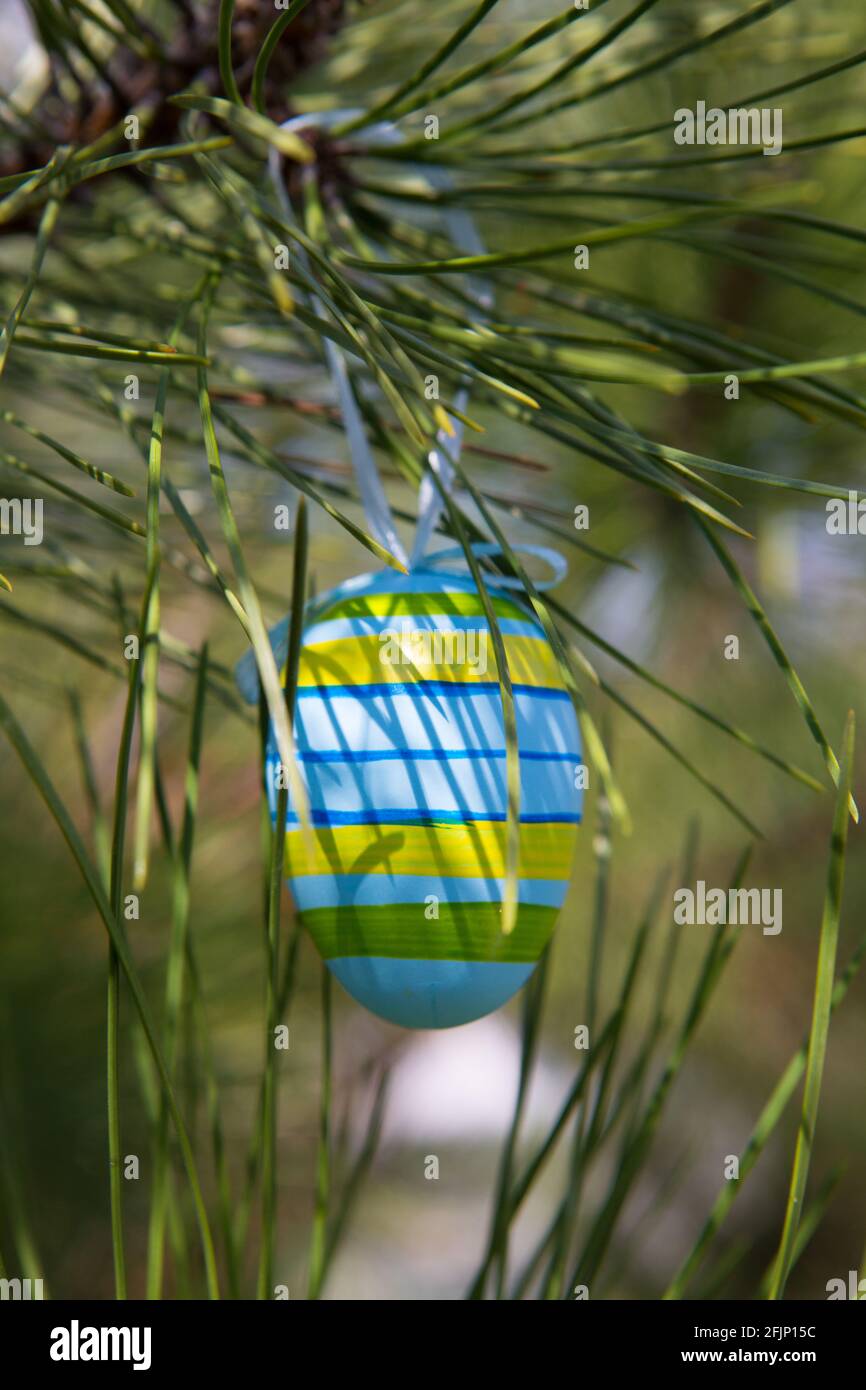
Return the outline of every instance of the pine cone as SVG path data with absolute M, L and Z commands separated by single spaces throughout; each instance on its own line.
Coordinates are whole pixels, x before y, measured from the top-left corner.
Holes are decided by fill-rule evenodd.
M 28 141 L 5 148 L 0 156 L 0 176 L 44 165 L 59 144 L 89 144 L 135 109 L 146 105 L 153 113 L 148 129 L 149 141 L 160 143 L 174 139 L 182 112 L 167 100 L 196 82 L 213 95 L 221 94 L 217 37 L 219 0 L 208 0 L 204 6 L 176 6 L 177 29 L 158 60 L 147 60 L 122 43 L 113 51 L 106 65 L 107 82 L 81 89 L 74 105 L 63 99 L 54 76 L 33 113 L 52 139 Z M 284 121 L 290 112 L 289 87 L 296 76 L 323 56 L 332 35 L 342 26 L 346 0 L 312 0 L 287 28 L 272 56 L 263 94 L 265 110 L 274 121 Z M 233 67 L 242 97 L 250 92 L 256 59 L 264 38 L 280 13 L 269 0 L 237 0 L 233 25 Z

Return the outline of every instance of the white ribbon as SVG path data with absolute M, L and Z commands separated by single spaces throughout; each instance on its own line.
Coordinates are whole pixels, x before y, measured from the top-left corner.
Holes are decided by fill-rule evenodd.
M 551 589 L 559 585 L 567 575 L 567 562 L 560 553 L 550 548 L 528 544 L 518 543 L 510 547 L 513 551 L 543 559 L 551 567 L 552 573 L 547 579 L 537 579 L 533 581 L 534 588 L 540 592 Z M 422 567 L 426 570 L 438 570 L 442 561 L 465 560 L 466 556 L 462 546 L 455 546 L 438 551 L 426 558 Z M 490 556 L 504 554 L 503 546 L 494 542 L 473 542 L 468 546 L 474 556 Z M 490 578 L 491 588 L 524 589 L 524 583 L 517 575 L 507 576 L 498 574 Z M 445 574 L 456 575 L 456 571 L 446 567 Z
M 323 335 L 326 357 L 338 399 L 369 532 L 403 564 L 412 569 L 438 569 L 443 561 L 466 560 L 462 546 L 452 547 L 427 555 L 427 550 L 442 514 L 445 496 L 453 489 L 464 436 L 463 422 L 455 418 L 452 433 L 440 429 L 427 458 L 430 472 L 425 472 L 419 488 L 417 528 L 410 560 L 399 538 L 352 387 L 345 354 L 330 338 Z M 451 240 L 469 254 L 481 255 L 486 251 L 470 214 L 465 209 L 445 206 L 442 217 Z M 327 128 L 363 114 L 355 109 L 300 115 L 283 123 L 282 128 L 290 132 L 312 126 Z M 568 567 L 563 557 L 549 548 L 516 544 L 513 549 L 544 559 L 552 568 L 552 577 L 534 582 L 538 591 L 554 587 L 564 578 Z M 244 699 L 254 704 L 259 698 L 258 675 L 253 651 L 249 651 L 236 665 L 234 677 Z M 298 225 L 281 174 L 279 150 L 271 148 L 268 158 L 269 172 L 283 213 L 289 225 Z M 447 191 L 456 186 L 451 172 L 441 167 L 411 164 L 410 168 L 422 174 L 434 188 Z M 488 315 L 494 304 L 489 282 L 469 276 L 466 283 L 482 315 Z M 278 668 L 287 660 L 289 621 L 287 617 L 269 631 Z M 368 129 L 366 139 L 383 144 L 400 143 L 404 137 L 394 124 L 384 121 Z M 454 402 L 456 410 L 465 414 L 469 402 L 470 380 L 462 377 Z M 492 542 L 473 542 L 470 547 L 475 556 L 502 554 L 502 547 Z M 493 587 L 516 589 L 524 587 L 518 577 L 497 575 L 491 582 Z M 317 316 L 327 319 L 327 311 L 318 297 L 311 293 L 310 303 Z M 305 269 L 309 269 L 309 258 L 300 246 L 295 253 Z M 446 569 L 442 572 L 460 577 L 460 572 Z
M 326 357 L 337 395 L 369 530 L 373 537 L 405 566 L 409 564 L 408 557 L 397 532 L 391 511 L 366 435 L 362 418 L 354 394 L 344 353 L 329 337 L 323 335 Z M 279 151 L 273 146 L 269 152 L 269 169 L 283 213 L 289 224 L 297 222 L 281 176 Z M 313 118 L 302 116 L 284 122 L 282 128 L 289 131 L 312 124 L 328 125 L 353 117 L 355 112 L 340 111 L 323 113 Z M 319 317 L 327 319 L 327 312 L 319 299 L 312 295 L 312 307 Z M 299 247 L 295 253 L 308 269 L 308 257 Z
M 330 372 L 335 385 L 370 534 L 408 567 L 417 568 L 425 555 L 442 513 L 444 502 L 435 480 L 426 472 L 420 484 L 416 535 L 410 560 L 399 540 L 391 511 L 367 438 L 361 414 L 354 396 L 344 353 L 330 338 L 324 340 Z M 440 429 L 426 460 L 446 495 L 453 489 L 456 472 L 453 461 L 459 462 L 465 432 L 462 422 L 455 418 L 452 434 Z M 485 250 L 472 218 L 465 209 L 444 207 L 443 220 L 451 240 L 470 254 L 484 254 Z M 314 125 L 328 129 L 363 113 L 354 109 L 301 115 L 284 122 L 282 129 L 292 132 Z M 283 212 L 289 222 L 296 222 L 281 174 L 279 150 L 272 147 L 269 153 L 269 170 Z M 411 163 L 410 169 L 423 174 L 434 188 L 446 191 L 456 186 L 450 170 Z M 404 137 L 392 122 L 382 122 L 370 127 L 364 138 L 383 145 L 401 143 Z M 494 298 L 488 282 L 470 279 L 468 285 L 484 314 L 491 310 Z M 455 408 L 465 414 L 469 399 L 469 379 L 463 378 L 456 394 Z M 325 308 L 315 297 L 312 304 L 320 317 L 327 317 Z

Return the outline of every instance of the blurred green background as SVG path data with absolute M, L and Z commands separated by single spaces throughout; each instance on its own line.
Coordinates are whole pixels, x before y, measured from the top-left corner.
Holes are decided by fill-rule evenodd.
M 679 1079 L 595 1297 L 657 1297 L 685 1254 L 723 1181 L 724 1156 L 739 1153 L 762 1105 L 809 1023 L 833 798 L 800 787 L 586 646 L 596 668 L 762 827 L 746 883 L 784 890 L 784 931 L 774 938 L 747 927 Z M 27 1208 L 53 1296 L 112 1297 L 104 1081 L 106 939 L 63 843 L 5 741 L 0 746 L 0 959 L 3 1147 Z M 394 1064 L 381 1150 L 325 1292 L 331 1298 L 447 1298 L 460 1296 L 477 1262 L 517 1077 L 519 1004 L 460 1031 L 413 1036 L 380 1024 L 335 987 L 335 1111 L 357 1143 L 379 1062 Z M 749 616 L 679 507 L 482 410 L 486 448 L 527 456 L 523 468 L 470 451 L 473 477 L 515 505 L 507 524 L 512 539 L 556 544 L 518 514 L 521 499 L 547 506 L 551 523 L 567 533 L 577 503 L 590 505 L 592 543 L 632 561 L 634 572 L 602 565 L 563 542 L 571 573 L 556 598 L 654 673 L 822 778 L 824 772 L 785 682 Z M 208 701 L 191 912 L 220 1077 L 231 1171 L 240 1178 L 257 1096 L 264 1002 L 260 804 L 255 723 Z M 856 312 L 668 237 L 594 252 L 589 281 L 791 356 L 830 356 L 860 347 L 866 290 L 862 245 L 807 236 L 795 226 L 742 224 L 743 236 L 779 239 L 781 263 L 855 302 Z M 865 730 L 866 538 L 828 536 L 823 500 L 737 484 L 741 522 L 756 538 L 732 547 L 767 609 L 835 745 L 851 705 Z M 636 1047 L 652 1009 L 688 827 L 698 835 L 696 877 L 723 886 L 746 839 L 743 829 L 643 730 L 593 692 L 589 704 L 611 738 L 614 763 L 633 817 L 632 835 L 614 837 L 611 909 L 601 971 L 604 1000 L 614 1002 L 633 932 L 660 866 L 670 865 L 669 889 L 650 947 L 625 1048 Z M 793 5 L 732 41 L 588 107 L 578 127 L 585 136 L 666 118 L 676 107 L 758 91 L 864 47 L 866 16 L 858 0 Z M 672 398 L 627 387 L 601 391 L 654 439 L 746 466 L 855 487 L 864 476 L 862 431 L 838 422 L 797 417 L 747 389 L 732 403 L 716 388 Z M 66 691 L 79 690 L 102 798 L 109 805 L 125 690 L 120 680 L 0 613 L 0 682 L 84 831 L 88 821 Z M 824 1297 L 826 1281 L 859 1266 L 866 1240 L 866 981 L 858 980 L 832 1024 L 811 1190 L 838 1167 L 843 1172 L 825 1218 L 791 1279 L 789 1297 Z M 320 1050 L 319 959 L 305 940 L 286 1060 L 281 1062 L 278 1277 L 301 1295 L 313 1194 Z M 556 932 L 544 1033 L 525 1135 L 544 1132 L 574 1072 L 573 1030 L 584 1019 L 597 805 L 593 778 L 571 891 Z M 326 74 L 306 73 L 293 96 L 301 107 L 364 99 L 375 53 L 377 85 L 449 30 L 461 7 L 434 7 L 414 34 L 389 4 L 337 38 Z M 779 1240 L 795 1130 L 793 1108 L 736 1203 L 717 1250 L 750 1243 L 725 1290 L 734 1295 L 753 1292 Z M 291 583 L 291 540 L 268 525 L 274 502 L 295 500 L 291 487 L 227 454 L 227 471 L 245 543 L 271 622 L 281 617 Z M 243 652 L 243 635 L 225 605 L 182 573 L 174 559 L 196 562 L 183 531 L 164 511 L 163 628 L 229 667 Z M 866 138 L 748 168 L 745 183 L 782 177 L 816 184 L 812 212 L 864 227 Z M 141 489 L 142 465 L 119 427 L 72 406 L 67 392 L 23 402 L 9 373 L 1 402 Z M 147 1222 L 147 1130 L 124 1006 L 123 1152 L 142 1155 L 142 1180 L 123 1185 L 132 1293 L 140 1295 Z M 237 415 L 276 451 L 308 460 L 319 478 L 346 483 L 348 455 L 340 432 L 254 405 Z M 0 538 L 0 567 L 15 583 L 15 606 L 88 641 L 101 621 L 49 576 L 28 575 L 19 540 Z M 858 124 L 864 72 L 857 68 L 783 102 L 786 141 Z M 610 71 L 739 8 L 670 0 L 597 67 Z M 154 1000 L 161 996 L 171 887 L 159 856 L 131 940 Z M 309 561 L 318 591 L 368 568 L 368 556 L 313 507 Z M 166 459 L 189 509 L 223 556 L 202 450 L 174 439 Z M 839 960 L 846 961 L 860 936 L 866 903 L 862 832 L 852 830 Z M 179 815 L 188 718 L 164 704 L 159 715 L 163 770 L 173 813 Z M 667 1008 L 681 1014 L 710 929 L 685 927 Z M 563 1169 L 557 1158 L 519 1223 L 513 1250 L 527 1253 L 548 1216 Z M 518 224 L 482 210 L 478 222 L 491 248 L 542 239 L 529 199 Z M 132 577 L 140 560 L 134 545 L 93 523 L 91 562 Z M 277 356 L 264 363 L 274 380 L 306 400 L 328 399 L 324 378 Z M 562 8 L 514 0 L 488 21 L 498 42 Z M 15 230 L 0 241 L 0 289 L 9 304 L 28 254 L 28 238 Z M 158 258 L 122 269 L 140 285 L 184 282 L 185 268 Z M 80 536 L 80 513 L 48 495 L 45 520 L 53 535 Z M 556 202 L 564 236 L 581 215 L 616 216 L 576 197 Z M 681 187 L 723 186 L 729 175 L 696 169 L 661 176 Z M 164 661 L 162 689 L 187 703 L 189 676 Z M 0 18 L 7 48 L 24 32 L 19 10 L 6 0 Z M 171 423 L 196 431 L 195 401 L 173 398 Z M 552 119 L 539 141 L 568 139 L 576 120 Z M 499 306 L 519 322 L 533 307 L 514 291 Z M 590 1213 L 610 1173 L 602 1163 L 583 1200 Z M 156 370 L 141 368 L 143 411 L 152 403 Z M 394 504 L 411 511 L 415 500 L 389 476 Z M 740 660 L 724 660 L 726 635 L 740 637 Z M 425 1156 L 440 1158 L 439 1181 L 424 1179 Z

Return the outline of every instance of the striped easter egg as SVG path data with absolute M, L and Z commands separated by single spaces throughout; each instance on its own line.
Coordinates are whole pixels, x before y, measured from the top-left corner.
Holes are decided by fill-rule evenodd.
M 331 971 L 353 997 L 382 1018 L 406 1027 L 442 1028 L 466 1023 L 498 1008 L 528 980 L 554 927 L 568 884 L 582 800 L 576 771 L 582 761 L 578 725 L 553 652 L 535 616 L 506 589 L 488 586 L 507 652 L 514 692 L 521 777 L 519 901 L 516 925 L 507 936 L 501 930 L 506 868 L 506 746 L 493 643 L 479 594 L 471 578 L 419 568 L 404 576 L 389 570 L 352 579 L 309 606 L 300 657 L 294 728 L 300 771 L 308 791 L 311 829 L 305 833 L 290 805 L 286 833 L 286 871 L 298 911 Z M 280 760 L 271 730 L 266 771 L 272 814 L 275 810 Z

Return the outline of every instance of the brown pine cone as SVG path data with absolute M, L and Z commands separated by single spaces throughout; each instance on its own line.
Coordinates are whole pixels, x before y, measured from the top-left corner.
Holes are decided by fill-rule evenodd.
M 106 63 L 107 83 L 95 79 L 91 87 L 81 89 L 74 104 L 62 98 L 55 71 L 33 114 L 52 140 L 33 139 L 7 145 L 0 154 L 0 176 L 44 165 L 58 144 L 88 144 L 136 108 L 147 106 L 154 112 L 148 128 L 149 141 L 159 143 L 174 139 L 182 112 L 167 100 L 196 82 L 213 95 L 221 94 L 218 58 L 218 24 L 219 0 L 209 0 L 204 4 L 175 5 L 177 28 L 158 59 L 146 59 L 124 44 L 118 45 Z M 329 40 L 343 22 L 346 0 L 312 0 L 285 30 L 271 59 L 264 91 L 264 109 L 274 121 L 283 121 L 290 113 L 289 90 L 294 77 L 325 55 Z M 280 14 L 269 0 L 237 0 L 233 25 L 233 67 L 242 97 L 250 91 L 256 58 L 264 38 Z

